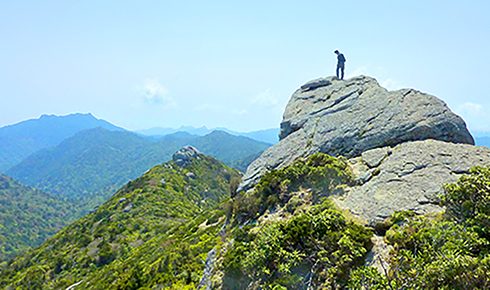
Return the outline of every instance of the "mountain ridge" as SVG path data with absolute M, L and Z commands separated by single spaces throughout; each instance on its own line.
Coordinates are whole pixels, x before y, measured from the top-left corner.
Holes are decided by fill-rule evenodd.
M 175 256 L 171 250 L 176 249 L 180 254 L 189 256 L 190 252 L 210 250 L 209 244 L 216 244 L 216 239 L 210 238 L 218 233 L 224 221 L 222 211 L 213 208 L 229 197 L 232 184 L 238 182 L 240 175 L 237 171 L 226 166 L 213 157 L 198 154 L 189 157 L 186 163 L 181 165 L 175 160 L 154 167 L 140 177 L 127 183 L 110 199 L 93 212 L 67 227 L 40 247 L 2 265 L 0 287 L 5 287 L 11 283 L 17 287 L 35 289 L 63 289 L 78 282 L 78 278 L 87 278 L 82 287 L 86 289 L 101 288 L 108 286 L 105 282 L 100 284 L 98 275 L 114 277 L 114 282 L 124 289 L 137 289 L 136 285 L 129 286 L 136 273 L 122 264 L 113 262 L 131 260 L 142 252 L 158 267 L 164 267 L 165 260 L 183 259 Z M 175 264 L 179 272 L 202 265 L 201 255 L 197 255 L 190 261 Z M 41 274 L 34 265 L 44 259 L 47 264 L 41 267 L 48 271 L 48 275 Z M 195 237 L 190 240 L 179 238 L 179 233 L 184 230 L 192 232 Z M 175 274 L 161 273 L 153 280 L 164 279 L 176 280 Z M 13 280 L 4 278 L 14 271 L 21 271 Z M 187 155 L 180 150 L 172 156 Z M 108 265 L 118 268 L 114 271 L 110 270 Z M 208 240 L 201 235 L 208 232 Z M 177 249 L 187 245 L 183 252 Z M 186 225 L 185 221 L 192 221 L 191 225 Z M 31 272 L 21 272 L 30 268 Z M 197 280 L 197 276 L 188 279 Z M 164 250 L 164 257 L 159 257 Z
M 204 136 L 195 136 L 184 133 L 176 133 L 172 135 L 168 135 L 160 140 L 149 137 L 144 137 L 128 131 L 111 131 L 100 127 L 79 132 L 54 147 L 44 149 L 28 157 L 23 161 L 9 170 L 7 174 L 25 184 L 53 193 L 68 197 L 79 197 L 89 194 L 108 196 L 111 192 L 102 192 L 107 188 L 119 187 L 126 182 L 139 176 L 152 167 L 164 161 L 170 160 L 173 152 L 186 145 L 193 145 L 200 150 L 242 170 L 251 162 L 247 157 L 254 156 L 271 145 L 242 136 L 234 136 L 222 131 L 216 131 Z M 250 161 L 243 163 L 242 158 Z
M 76 113 L 64 116 L 44 115 L 37 119 L 31 119 L 14 124 L 5 126 L 0 128 L 0 172 L 4 172 L 18 163 L 31 154 L 39 150 L 56 145 L 67 138 L 70 137 L 83 130 L 91 128 L 100 127 L 115 131 L 124 131 L 125 129 L 116 126 L 104 120 L 95 118 L 91 113 L 84 114 L 80 113 Z
M 176 129 L 167 127 L 154 127 L 149 129 L 135 130 L 136 133 L 148 136 L 163 136 L 174 133 L 179 132 L 186 132 L 195 135 L 203 136 L 213 132 L 214 131 L 223 131 L 228 133 L 232 135 L 240 136 L 244 136 L 263 142 L 273 144 L 277 143 L 279 140 L 278 136 L 279 132 L 279 128 L 274 128 L 248 132 L 239 132 L 235 131 L 222 127 L 218 127 L 209 129 L 205 126 L 199 127 L 198 128 L 191 126 L 182 126 Z

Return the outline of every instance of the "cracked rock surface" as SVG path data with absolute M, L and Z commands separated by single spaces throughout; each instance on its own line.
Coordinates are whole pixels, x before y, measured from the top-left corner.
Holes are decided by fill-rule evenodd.
M 279 169 L 291 164 L 299 157 L 306 157 L 316 152 L 322 152 L 334 156 L 356 157 L 371 149 L 397 145 L 406 142 L 430 139 L 439 140 L 453 143 L 474 144 L 474 140 L 460 117 L 450 111 L 444 102 L 433 96 L 411 89 L 389 91 L 379 85 L 374 78 L 360 76 L 343 81 L 338 80 L 333 77 L 319 79 L 306 83 L 294 93 L 286 108 L 281 125 L 280 142 L 266 150 L 262 155 L 249 166 L 238 190 L 246 190 L 254 186 L 263 174 L 269 169 Z M 375 168 L 377 163 L 382 161 L 373 156 L 370 166 Z M 411 170 L 408 164 L 406 170 Z
M 490 166 L 490 150 L 486 147 L 479 147 L 466 144 L 457 144 L 435 140 L 426 140 L 402 143 L 392 148 L 386 147 L 374 149 L 363 152 L 361 156 L 349 160 L 354 174 L 358 181 L 358 185 L 347 189 L 343 196 L 332 197 L 337 205 L 350 211 L 352 215 L 368 222 L 374 222 L 379 221 L 391 215 L 394 211 L 407 210 L 413 210 L 417 213 L 422 214 L 443 211 L 435 202 L 438 194 L 443 192 L 443 184 L 456 182 L 461 175 L 467 173 L 470 168 L 477 165 L 482 166 Z

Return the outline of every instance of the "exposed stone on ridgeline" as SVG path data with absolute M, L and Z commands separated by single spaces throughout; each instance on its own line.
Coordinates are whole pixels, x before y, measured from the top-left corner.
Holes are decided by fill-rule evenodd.
M 199 290 L 207 290 L 211 289 L 212 283 L 211 278 L 214 267 L 214 265 L 216 261 L 216 256 L 217 252 L 216 247 L 210 251 L 208 252 L 207 257 L 205 262 L 205 266 L 199 284 L 197 288 Z
M 249 166 L 238 190 L 246 190 L 252 187 L 267 170 L 282 168 L 292 163 L 299 157 L 306 157 L 316 152 L 323 152 L 333 156 L 355 157 L 368 150 L 388 146 L 395 146 L 404 142 L 431 139 L 455 143 L 474 144 L 474 140 L 460 117 L 450 111 L 443 101 L 433 96 L 411 89 L 389 91 L 379 86 L 374 78 L 361 76 L 341 81 L 333 77 L 318 79 L 307 83 L 295 92 L 287 105 L 281 125 L 280 142 L 266 150 L 262 155 Z
M 172 158 L 176 165 L 183 167 L 187 166 L 191 164 L 192 164 L 192 159 L 198 159 L 202 156 L 204 156 L 204 154 L 195 148 L 191 146 L 185 146 L 174 154 Z
M 370 150 L 363 153 L 361 157 L 353 158 L 349 160 L 351 167 L 356 178 L 363 178 L 367 181 L 346 190 L 343 196 L 332 196 L 333 200 L 337 205 L 350 211 L 352 215 L 371 223 L 380 221 L 391 215 L 394 211 L 411 210 L 419 214 L 424 214 L 443 211 L 437 204 L 437 195 L 443 192 L 443 184 L 456 182 L 461 175 L 468 173 L 470 168 L 474 166 L 490 166 L 490 150 L 486 147 L 479 147 L 466 144 L 457 144 L 435 140 L 425 140 L 423 141 L 405 142 L 392 148 L 388 147 Z
M 366 266 L 371 267 L 375 267 L 380 274 L 387 276 L 390 268 L 389 261 L 390 257 L 390 253 L 393 249 L 393 246 L 387 244 L 382 236 L 373 235 L 371 239 L 373 246 L 371 250 L 367 254 L 365 262 L 366 262 Z

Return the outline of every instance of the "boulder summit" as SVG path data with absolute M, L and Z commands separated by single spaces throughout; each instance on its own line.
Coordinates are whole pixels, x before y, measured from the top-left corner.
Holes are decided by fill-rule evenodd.
M 267 169 L 281 169 L 300 157 L 306 157 L 316 152 L 322 152 L 334 156 L 344 156 L 349 158 L 360 156 L 364 151 L 385 146 L 395 146 L 401 143 L 412 141 L 431 139 L 454 143 L 474 144 L 473 138 L 467 129 L 464 120 L 452 112 L 443 101 L 434 96 L 411 89 L 390 91 L 380 86 L 373 77 L 361 76 L 342 81 L 338 80 L 334 77 L 322 78 L 308 82 L 294 92 L 285 110 L 281 124 L 280 142 L 267 150 L 249 166 L 240 189 L 250 189 Z
M 281 124 L 280 142 L 268 149 L 249 166 L 238 190 L 247 190 L 252 188 L 267 170 L 285 168 L 299 158 L 306 158 L 317 152 L 325 153 L 336 157 L 343 156 L 349 159 L 352 171 L 358 180 L 356 186 L 346 189 L 343 195 L 334 197 L 337 204 L 348 209 L 355 215 L 367 221 L 383 219 L 397 210 L 413 210 L 419 213 L 433 212 L 441 210 L 433 201 L 434 196 L 443 190 L 442 184 L 454 182 L 470 168 L 477 165 L 484 166 L 490 164 L 490 149 L 483 147 L 476 147 L 463 119 L 452 112 L 443 101 L 434 96 L 412 89 L 405 89 L 390 91 L 380 86 L 373 77 L 360 76 L 343 81 L 331 77 L 314 80 L 307 83 L 294 92 L 285 110 Z

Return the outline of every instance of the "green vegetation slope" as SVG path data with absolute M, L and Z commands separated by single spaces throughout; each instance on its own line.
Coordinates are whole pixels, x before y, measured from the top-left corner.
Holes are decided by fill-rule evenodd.
M 222 165 L 215 159 L 203 156 L 183 169 L 173 161 L 154 168 L 140 178 L 127 184 L 111 199 L 96 211 L 68 227 L 40 247 L 3 264 L 0 273 L 0 286 L 6 289 L 62 289 L 79 282 L 74 289 L 199 289 L 293 289 L 488 289 L 490 270 L 490 168 L 474 168 L 456 183 L 448 185 L 439 202 L 447 208 L 444 214 L 424 216 L 409 212 L 398 212 L 372 228 L 351 220 L 329 202 L 328 196 L 343 194 L 344 188 L 354 182 L 350 169 L 344 160 L 317 153 L 306 160 L 298 160 L 288 167 L 266 173 L 252 191 L 236 193 L 237 172 Z M 375 240 L 381 240 L 390 250 L 375 258 L 382 262 L 380 268 L 368 264 Z M 225 200 L 230 192 L 233 198 Z
M 148 140 L 129 132 L 115 132 L 100 128 L 83 131 L 53 147 L 45 149 L 27 158 L 18 165 L 9 170 L 7 174 L 30 186 L 63 196 L 77 197 L 101 190 L 111 185 L 121 185 L 132 177 L 134 178 L 149 168 L 148 162 L 139 159 L 138 150 L 152 143 Z
M 0 174 L 0 261 L 21 253 L 32 247 L 37 246 L 66 226 L 70 220 L 77 216 L 78 209 L 73 205 L 73 201 L 25 186 L 9 177 Z
M 383 224 L 378 226 L 378 231 L 385 236 L 385 240 L 392 248 L 390 255 L 384 259 L 387 265 L 380 272 L 371 267 L 364 267 L 353 272 L 350 286 L 357 289 L 490 289 L 490 221 L 490 168 L 475 167 L 470 170 L 469 175 L 462 176 L 456 183 L 447 185 L 445 193 L 441 195 L 441 204 L 447 208 L 443 215 L 429 216 L 423 216 L 410 212 L 403 212 L 395 213 Z
M 158 281 L 172 281 L 183 279 L 187 282 L 199 279 L 194 272 L 186 270 L 202 266 L 202 260 L 216 239 L 216 235 L 224 221 L 222 211 L 212 209 L 230 196 L 230 186 L 237 183 L 240 175 L 236 170 L 227 167 L 214 158 L 202 155 L 183 168 L 172 161 L 153 168 L 141 177 L 126 184 L 114 196 L 95 211 L 64 229 L 40 247 L 3 264 L 0 273 L 0 287 L 12 287 L 16 289 L 64 289 L 76 282 L 82 281 L 81 289 L 138 289 L 150 276 L 142 276 L 145 271 L 156 271 L 160 274 L 151 277 L 155 283 L 167 283 Z M 170 264 L 176 269 L 172 272 L 162 270 Z M 178 272 L 181 276 L 174 276 L 174 272 Z
M 152 167 L 163 162 L 170 160 L 173 153 L 185 145 L 192 145 L 209 155 L 218 158 L 226 164 L 235 166 L 243 171 L 251 161 L 250 156 L 255 156 L 271 145 L 243 137 L 230 135 L 226 133 L 217 131 L 202 137 L 178 134 L 174 136 L 170 135 L 158 141 L 150 137 L 142 137 L 131 132 L 111 131 L 101 128 L 96 128 L 89 130 L 83 131 L 51 148 L 45 149 L 27 158 L 18 165 L 9 170 L 7 174 L 27 185 L 49 192 L 68 197 L 83 197 L 89 195 L 106 197 L 112 195 L 114 188 L 120 187 L 126 182 L 139 176 Z

